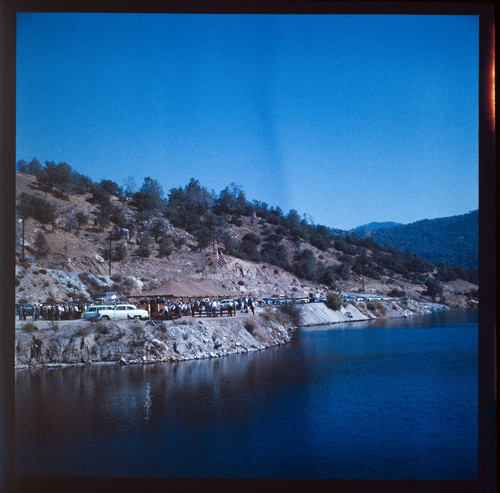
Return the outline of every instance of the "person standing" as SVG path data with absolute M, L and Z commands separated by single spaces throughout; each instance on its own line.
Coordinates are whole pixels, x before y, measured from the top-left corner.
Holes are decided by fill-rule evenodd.
M 250 297 L 248 300 L 248 305 L 250 309 L 251 310 L 253 315 L 255 314 L 254 300 Z

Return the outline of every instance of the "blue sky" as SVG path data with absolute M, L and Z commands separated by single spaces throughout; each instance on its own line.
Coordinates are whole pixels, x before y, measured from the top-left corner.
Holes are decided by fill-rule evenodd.
M 132 175 L 139 187 L 146 175 L 159 180 L 166 194 L 173 187 L 185 186 L 192 177 L 217 194 L 232 181 L 243 188 L 248 199 L 256 199 L 288 211 L 293 208 L 320 224 L 347 230 L 376 220 L 408 223 L 423 219 L 463 214 L 478 207 L 478 16 L 356 15 L 279 15 L 19 13 L 17 25 L 17 159 L 64 162 L 95 180 L 110 179 L 121 185 Z

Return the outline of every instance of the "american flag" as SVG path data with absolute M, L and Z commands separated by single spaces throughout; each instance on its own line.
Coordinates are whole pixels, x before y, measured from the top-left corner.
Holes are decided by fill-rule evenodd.
M 226 264 L 226 260 L 223 255 L 221 251 L 220 254 L 218 250 L 217 251 L 217 260 L 218 264 L 222 267 Z

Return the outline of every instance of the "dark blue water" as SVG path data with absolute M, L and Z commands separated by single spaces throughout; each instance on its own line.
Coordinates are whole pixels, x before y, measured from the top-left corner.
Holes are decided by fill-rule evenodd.
M 126 367 L 108 366 L 16 372 L 16 474 L 22 476 L 92 476 L 268 478 L 439 479 L 477 479 L 477 365 L 477 311 L 468 310 L 402 320 L 363 322 L 300 330 L 289 345 L 257 353 L 200 361 Z

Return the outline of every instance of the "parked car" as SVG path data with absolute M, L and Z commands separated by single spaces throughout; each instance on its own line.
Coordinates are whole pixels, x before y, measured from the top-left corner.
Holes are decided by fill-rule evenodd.
M 82 314 L 82 319 L 89 320 L 100 319 L 100 310 L 113 310 L 114 306 L 112 305 L 106 305 L 100 304 L 98 305 L 92 305 L 88 307 L 86 311 Z
M 145 320 L 149 318 L 149 314 L 147 310 L 139 309 L 134 305 L 128 304 L 119 304 L 115 305 L 92 305 L 82 314 L 82 319 L 93 320 L 99 319 L 104 320 L 109 320 L 113 319 L 120 320 L 134 319 L 139 320 Z

